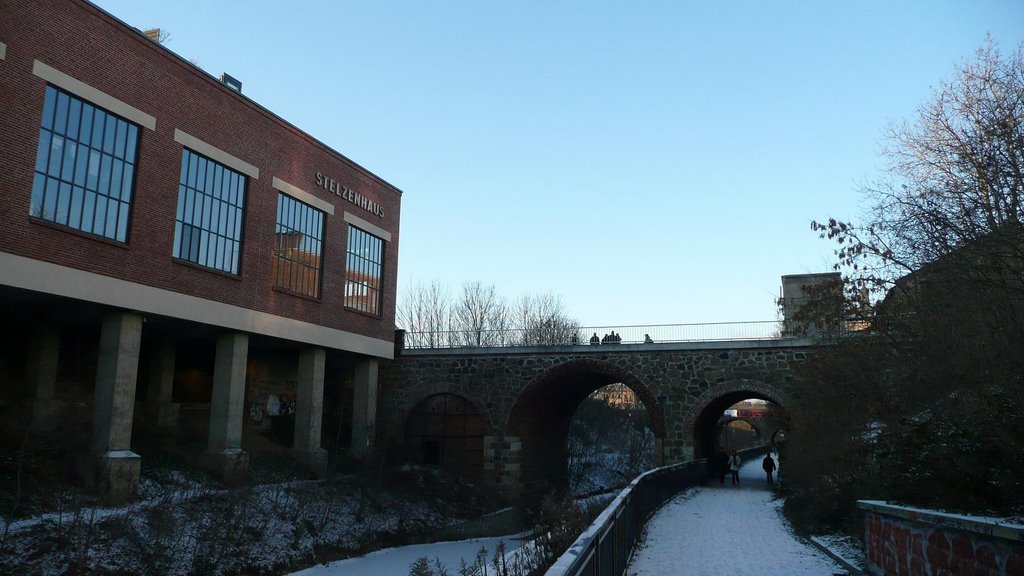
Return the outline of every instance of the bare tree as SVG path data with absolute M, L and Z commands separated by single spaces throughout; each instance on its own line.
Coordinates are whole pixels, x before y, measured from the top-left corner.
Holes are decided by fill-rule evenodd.
M 522 295 L 515 304 L 513 323 L 520 337 L 520 345 L 526 346 L 560 344 L 569 344 L 579 340 L 579 322 L 569 316 L 560 297 L 547 292 L 536 295 Z
M 505 331 L 508 327 L 508 311 L 504 299 L 497 294 L 494 285 L 484 286 L 478 281 L 463 283 L 461 295 L 452 308 L 452 326 L 455 345 L 470 346 L 491 346 L 500 345 Z
M 396 316 L 396 324 L 406 330 L 406 345 L 410 347 L 433 348 L 441 347 L 569 344 L 579 341 L 579 323 L 566 314 L 561 298 L 548 293 L 522 296 L 510 307 L 493 285 L 486 286 L 477 281 L 464 283 L 460 294 L 454 301 L 446 287 L 435 281 L 429 284 L 415 284 L 401 295 Z
M 961 250 L 984 240 L 986 253 L 994 259 L 991 279 L 1005 286 L 1005 277 L 999 270 L 1007 265 L 1018 266 L 1024 259 L 1020 233 L 1024 212 L 1024 68 L 1021 47 L 1005 60 L 991 40 L 972 60 L 962 63 L 952 81 L 944 82 L 930 101 L 919 108 L 916 120 L 891 126 L 883 153 L 890 161 L 887 178 L 863 191 L 873 207 L 861 225 L 831 219 L 811 226 L 839 244 L 837 269 L 846 272 L 850 290 L 867 288 L 879 296 L 892 289 L 900 278 L 940 259 L 975 260 L 977 253 Z
M 831 219 L 811 226 L 838 245 L 836 270 L 844 272 L 845 311 L 867 313 L 864 335 L 844 339 L 814 356 L 803 368 L 803 383 L 792 391 L 793 432 L 786 470 L 800 509 L 820 520 L 855 514 L 855 498 L 885 498 L 922 505 L 1004 514 L 1024 513 L 1024 440 L 1018 430 L 1023 413 L 1016 400 L 1024 393 L 1024 223 L 1024 44 L 1006 58 L 990 40 L 971 60 L 961 63 L 952 80 L 942 83 L 913 120 L 890 128 L 884 155 L 891 161 L 884 180 L 863 190 L 871 208 L 860 224 Z M 864 291 L 871 293 L 871 305 L 865 305 Z
M 396 323 L 407 331 L 405 344 L 410 347 L 420 347 L 433 348 L 448 344 L 448 338 L 451 327 L 450 317 L 451 299 L 447 288 L 436 280 L 428 284 L 417 283 L 411 286 L 398 305 Z

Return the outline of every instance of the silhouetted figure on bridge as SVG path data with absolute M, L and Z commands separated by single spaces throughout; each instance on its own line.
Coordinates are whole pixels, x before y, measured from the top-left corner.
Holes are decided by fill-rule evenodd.
M 600 345 L 601 341 L 599 337 L 597 335 L 595 331 L 593 335 L 589 341 L 591 346 L 592 345 Z
M 645 333 L 644 339 L 644 343 L 647 344 L 653 343 L 654 342 L 652 338 L 647 334 Z
M 730 459 L 729 456 L 723 447 L 719 447 L 718 452 L 714 455 L 715 471 L 719 478 L 720 485 L 724 485 L 725 477 L 729 470 L 729 463 Z
M 773 481 L 773 472 L 777 469 L 776 464 L 774 460 L 771 456 L 771 452 L 768 452 L 762 462 L 762 467 L 765 471 L 767 476 L 767 483 L 772 485 Z

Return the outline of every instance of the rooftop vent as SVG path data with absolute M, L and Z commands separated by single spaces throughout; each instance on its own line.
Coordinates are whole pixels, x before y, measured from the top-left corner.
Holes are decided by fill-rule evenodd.
M 219 80 L 230 89 L 241 94 L 242 90 L 242 82 L 226 73 L 222 73 Z

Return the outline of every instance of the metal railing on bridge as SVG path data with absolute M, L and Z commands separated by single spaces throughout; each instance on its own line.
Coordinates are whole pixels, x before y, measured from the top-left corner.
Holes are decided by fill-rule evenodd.
M 651 325 L 534 328 L 528 329 L 450 331 L 405 331 L 403 344 L 405 349 L 435 349 L 477 347 L 529 347 L 701 342 L 749 340 L 774 340 L 784 337 L 782 321 L 754 321 L 749 322 L 700 323 Z
M 625 488 L 555 563 L 545 572 L 545 576 L 618 576 L 624 574 L 644 525 L 653 513 L 672 497 L 686 489 L 698 485 L 708 477 L 707 460 L 701 460 L 659 468 L 640 475 Z M 740 451 L 745 459 L 765 452 L 764 446 Z

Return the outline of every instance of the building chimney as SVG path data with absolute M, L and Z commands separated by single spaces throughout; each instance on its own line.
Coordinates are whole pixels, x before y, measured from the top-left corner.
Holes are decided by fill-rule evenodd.
M 230 89 L 241 94 L 242 90 L 242 82 L 226 73 L 222 73 L 221 77 L 218 79 Z

